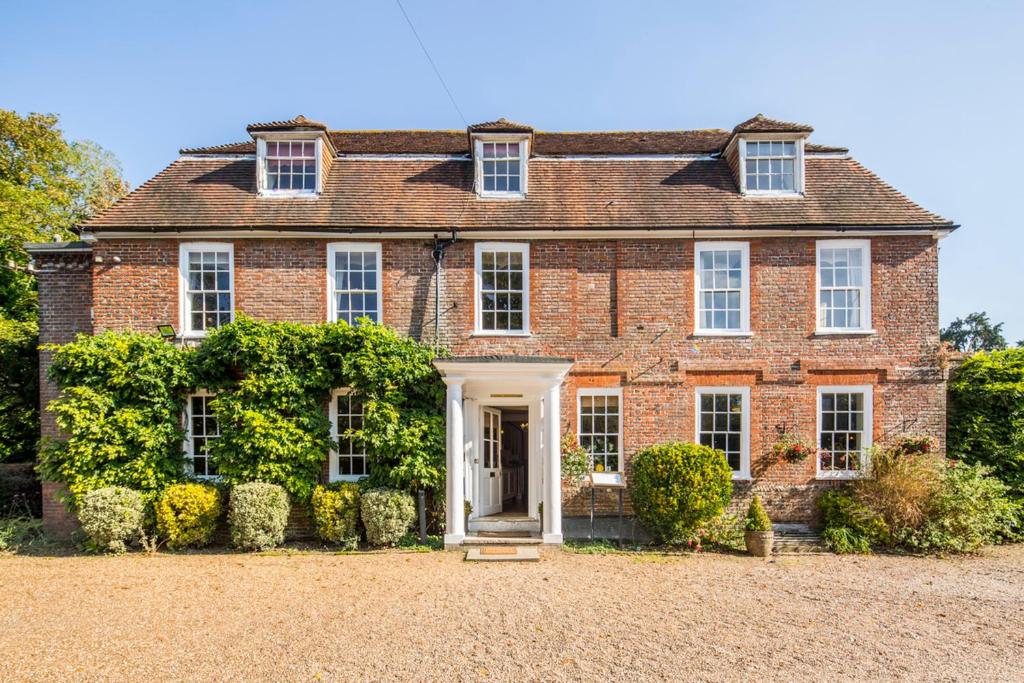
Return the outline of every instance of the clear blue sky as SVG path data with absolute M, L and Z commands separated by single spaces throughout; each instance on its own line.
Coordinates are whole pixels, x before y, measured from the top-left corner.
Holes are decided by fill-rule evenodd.
M 963 229 L 941 243 L 941 315 L 943 323 L 977 309 L 1004 323 L 1009 342 L 1024 338 L 1024 226 L 1016 199 L 1021 196 L 1021 143 L 1016 138 L 1024 110 L 1024 2 L 625 2 L 540 2 L 492 3 L 402 0 L 469 122 L 505 116 L 548 130 L 729 128 L 757 112 L 814 125 L 813 141 L 849 146 L 856 158 L 925 207 L 961 224 Z M 246 123 L 304 114 L 338 128 L 462 128 L 464 124 L 446 96 L 394 2 L 206 2 L 8 2 L 3 10 L 4 36 L 0 44 L 0 108 L 58 113 L 70 138 L 93 140 L 117 154 L 132 185 L 138 185 L 173 160 L 179 147 L 244 140 Z

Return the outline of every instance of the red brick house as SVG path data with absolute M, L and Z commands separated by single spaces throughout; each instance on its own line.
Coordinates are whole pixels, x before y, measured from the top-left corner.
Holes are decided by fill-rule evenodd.
M 700 441 L 725 451 L 734 472 L 738 502 L 758 491 L 777 522 L 811 520 L 816 493 L 833 482 L 862 474 L 865 447 L 899 433 L 944 436 L 945 381 L 938 351 L 938 241 L 958 226 L 919 207 L 851 158 L 847 149 L 810 143 L 811 127 L 758 116 L 728 130 L 551 134 L 502 119 L 456 131 L 336 131 L 306 118 L 248 126 L 251 141 L 182 151 L 179 159 L 83 228 L 81 242 L 31 246 L 39 276 L 42 343 L 65 342 L 76 333 L 172 326 L 182 339 L 197 338 L 241 311 L 258 318 L 307 322 L 370 317 L 417 338 L 447 346 L 453 358 L 436 363 L 448 387 L 448 544 L 464 541 L 463 500 L 471 501 L 470 533 L 496 522 L 540 532 L 546 542 L 561 542 L 564 517 L 587 514 L 590 496 L 561 486 L 559 440 L 564 431 L 576 431 L 600 470 L 629 472 L 631 455 L 645 446 L 671 439 Z M 328 479 L 358 478 L 367 466 L 359 449 L 342 441 L 329 460 Z M 202 447 L 217 431 L 209 421 L 190 420 L 207 426 L 184 444 L 198 476 L 216 474 Z M 819 455 L 795 463 L 772 455 L 783 432 L 820 448 Z M 359 418 L 359 409 L 340 389 L 329 410 L 338 434 Z M 196 396 L 186 409 L 195 417 L 205 412 L 205 398 Z M 44 437 L 56 433 L 51 415 L 44 416 Z M 47 505 L 47 521 L 57 525 L 59 509 Z M 55 391 L 44 382 L 44 404 Z

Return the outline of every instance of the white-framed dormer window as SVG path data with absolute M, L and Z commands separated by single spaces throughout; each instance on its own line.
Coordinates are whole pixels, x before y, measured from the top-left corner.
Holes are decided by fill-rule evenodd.
M 764 194 L 771 195 L 797 195 L 802 193 L 804 188 L 803 169 L 803 139 L 780 139 L 776 136 L 739 139 L 739 159 L 742 193 L 752 195 Z
M 873 388 L 866 386 L 821 386 L 817 388 L 818 439 L 817 476 L 822 479 L 840 479 L 861 477 L 868 471 L 867 452 L 872 443 L 873 419 Z
M 525 197 L 527 189 L 527 168 L 529 141 L 527 136 L 482 135 L 474 138 L 474 147 L 476 182 L 477 193 L 482 197 L 515 199 Z
M 750 291 L 749 242 L 698 242 L 695 246 L 695 288 L 696 300 L 695 333 L 703 335 L 745 335 L 750 333 Z
M 485 335 L 529 335 L 529 243 L 498 243 L 478 242 L 475 246 L 475 333 Z
M 592 470 L 599 472 L 622 472 L 623 461 L 622 454 L 623 432 L 622 405 L 622 388 L 607 388 L 579 389 L 577 395 L 577 422 L 579 443 L 590 454 Z
M 328 296 L 328 318 L 330 322 L 345 321 L 351 324 L 364 317 L 376 323 L 382 322 L 382 268 L 381 247 L 380 243 L 351 243 L 340 242 L 327 245 Z
M 257 139 L 257 154 L 259 190 L 261 195 L 284 197 L 316 196 L 320 188 L 320 168 L 323 142 L 317 138 L 303 139 L 267 137 Z
M 364 412 L 362 405 L 348 388 L 340 388 L 332 392 L 329 416 L 331 427 L 331 438 L 333 447 L 329 455 L 329 481 L 358 481 L 369 474 L 369 467 L 365 446 L 350 434 L 362 429 Z
M 816 245 L 817 317 L 817 333 L 836 333 L 871 332 L 871 257 L 869 240 L 819 240 Z
M 733 473 L 733 479 L 750 479 L 750 387 L 709 387 L 696 388 L 696 442 L 723 452 Z
M 219 425 L 210 405 L 215 396 L 206 392 L 198 392 L 189 396 L 186 401 L 184 416 L 186 435 L 184 443 L 184 452 L 186 463 L 186 473 L 201 479 L 215 479 L 219 477 L 217 467 L 210 455 L 209 447 L 212 441 L 221 437 Z
M 180 247 L 179 308 L 179 325 L 183 336 L 190 337 L 204 336 L 208 331 L 233 321 L 233 245 L 229 243 L 182 243 Z

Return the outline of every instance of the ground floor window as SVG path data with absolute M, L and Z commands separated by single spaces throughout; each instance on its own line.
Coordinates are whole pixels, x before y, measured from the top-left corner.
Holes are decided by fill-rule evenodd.
M 580 390 L 578 397 L 578 436 L 580 445 L 591 454 L 593 471 L 600 472 L 609 471 L 613 472 L 621 470 L 622 426 L 622 399 L 621 388 Z
M 186 410 L 187 437 L 185 443 L 185 455 L 193 475 L 200 478 L 213 478 L 218 476 L 217 466 L 210 456 L 209 449 L 211 441 L 220 437 L 219 426 L 210 405 L 214 397 L 207 394 L 197 394 L 189 397 Z
M 697 442 L 723 452 L 735 478 L 750 478 L 749 429 L 750 395 L 748 387 L 698 387 L 697 392 L 696 419 L 697 426 L 696 433 Z
M 334 391 L 330 410 L 331 436 L 334 447 L 330 453 L 329 468 L 329 477 L 331 481 L 356 481 L 369 474 L 369 468 L 365 446 L 350 434 L 362 429 L 364 413 L 362 403 L 347 389 Z
M 847 478 L 859 476 L 866 469 L 865 454 L 872 441 L 872 388 L 868 386 L 833 386 L 818 388 L 818 431 L 819 435 L 818 476 L 822 478 Z

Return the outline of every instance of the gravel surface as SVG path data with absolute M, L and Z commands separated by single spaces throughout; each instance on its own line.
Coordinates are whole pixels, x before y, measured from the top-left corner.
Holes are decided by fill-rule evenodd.
M 897 557 L 796 556 L 769 562 L 733 555 L 583 555 L 548 550 L 539 564 L 469 564 L 458 553 L 335 555 L 323 553 L 272 555 L 207 554 L 105 557 L 0 557 L 0 680 L 536 680 L 624 679 L 689 680 L 1024 680 L 1024 546 L 991 549 L 981 557 L 943 560 Z

